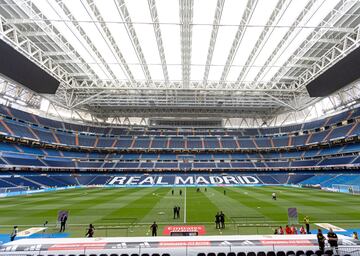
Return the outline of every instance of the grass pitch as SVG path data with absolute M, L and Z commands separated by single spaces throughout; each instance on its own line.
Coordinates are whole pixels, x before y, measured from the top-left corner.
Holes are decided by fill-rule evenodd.
M 176 188 L 173 196 L 170 188 L 100 188 L 76 189 L 0 199 L 0 233 L 10 233 L 12 225 L 18 225 L 21 230 L 42 225 L 45 221 L 49 222 L 47 233 L 55 233 L 59 231 L 56 225 L 57 214 L 58 210 L 69 210 L 68 227 L 66 231 L 72 237 L 83 237 L 89 223 L 95 224 L 95 236 L 148 236 L 149 226 L 153 221 L 157 221 L 159 225 L 159 234 L 161 234 L 164 226 L 176 224 L 204 224 L 208 235 L 230 234 L 272 234 L 275 226 L 287 224 L 287 208 L 292 207 L 298 208 L 300 224 L 305 215 L 310 216 L 311 223 L 329 223 L 344 228 L 360 228 L 360 196 L 306 189 L 285 187 L 262 187 L 208 187 L 206 193 L 202 187 L 200 192 L 196 192 L 196 188 L 181 188 L 183 192 L 182 196 L 178 195 L 180 188 Z M 221 231 L 215 229 L 214 217 L 217 211 L 223 211 L 226 216 L 226 228 Z M 181 208 L 180 219 L 173 219 L 173 206 L 178 204 Z M 277 192 L 278 200 L 274 201 L 271 197 L 272 192 Z M 312 229 L 317 228 L 312 224 Z

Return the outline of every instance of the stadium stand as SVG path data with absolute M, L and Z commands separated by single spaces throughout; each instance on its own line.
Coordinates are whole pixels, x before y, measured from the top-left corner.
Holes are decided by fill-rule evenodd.
M 329 187 L 335 184 L 356 184 L 359 180 L 358 176 L 337 173 L 336 171 L 356 169 L 360 161 L 358 154 L 360 143 L 357 139 L 360 134 L 360 128 L 356 119 L 360 113 L 358 109 L 344 112 L 334 116 L 301 125 L 275 128 L 240 129 L 179 129 L 118 127 L 114 128 L 85 126 L 65 123 L 48 119 L 1 105 L 0 110 L 2 117 L 0 124 L 0 131 L 3 135 L 0 145 L 0 165 L 3 170 L 16 170 L 23 174 L 18 177 L 16 172 L 5 173 L 0 179 L 0 186 L 27 186 L 33 188 L 81 185 L 103 185 L 113 178 L 115 174 L 99 174 L 98 170 L 106 170 L 111 172 L 128 171 L 146 171 L 156 170 L 164 172 L 168 170 L 179 172 L 190 170 L 194 173 L 201 170 L 210 170 L 218 172 L 256 171 L 260 181 L 265 184 L 278 184 L 319 185 Z M 89 174 L 80 173 L 75 177 L 65 171 L 92 170 Z M 270 173 L 265 175 L 264 172 L 293 170 L 295 174 L 284 173 L 280 174 Z M 328 174 L 333 169 L 335 173 Z M 316 174 L 312 170 L 320 172 Z

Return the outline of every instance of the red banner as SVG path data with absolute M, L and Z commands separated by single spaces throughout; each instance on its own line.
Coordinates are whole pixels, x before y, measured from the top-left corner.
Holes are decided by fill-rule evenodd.
M 163 231 L 163 235 L 171 235 L 171 233 L 183 233 L 181 232 L 187 233 L 185 232 L 193 233 L 197 232 L 199 234 L 197 235 L 202 235 L 206 234 L 205 226 L 203 225 L 177 225 L 173 226 L 166 226 Z

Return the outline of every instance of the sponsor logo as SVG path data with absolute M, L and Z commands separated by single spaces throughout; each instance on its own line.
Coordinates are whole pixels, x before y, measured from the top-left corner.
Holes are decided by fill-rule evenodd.
M 163 231 L 163 234 L 166 235 L 171 235 L 171 233 L 197 233 L 198 235 L 202 235 L 206 234 L 205 226 L 201 225 L 177 225 L 175 226 L 166 226 Z

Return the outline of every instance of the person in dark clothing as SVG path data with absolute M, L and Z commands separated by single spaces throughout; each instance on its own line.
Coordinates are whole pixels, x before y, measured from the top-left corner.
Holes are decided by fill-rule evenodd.
M 215 215 L 215 219 L 216 229 L 220 229 L 220 213 L 219 212 Z
M 204 191 L 207 192 L 207 188 L 205 187 Z
M 150 227 L 152 234 L 152 236 L 157 236 L 157 232 L 158 226 L 155 221 L 154 222 Z
M 177 218 L 177 206 L 174 206 L 173 211 L 173 219 Z
M 64 232 L 65 230 L 65 228 L 67 220 L 67 216 L 65 213 L 61 218 L 60 223 L 61 221 L 60 230 L 59 232 Z
M 10 236 L 10 241 L 14 241 L 16 236 L 17 236 L 18 232 L 18 227 L 16 226 L 14 226 L 14 228 Z
M 334 229 L 330 228 L 328 233 L 327 235 L 328 241 L 332 249 L 335 250 L 334 253 L 337 254 L 338 246 L 338 238 L 336 234 L 333 230 Z
M 177 206 L 177 212 L 176 212 L 178 220 L 180 217 L 180 206 Z
M 171 194 L 172 192 L 172 197 L 174 194 L 174 189 L 172 189 Z
M 226 195 L 226 190 L 223 191 L 224 195 Z
M 180 188 L 179 195 L 182 196 L 182 190 Z
M 326 239 L 324 235 L 322 233 L 321 229 L 318 229 L 317 238 L 319 246 L 319 250 L 323 253 L 324 253 L 325 243 Z
M 220 215 L 220 225 L 221 229 L 224 229 L 225 227 L 225 216 L 223 212 L 221 210 Z
M 87 232 L 85 235 L 85 236 L 90 238 L 93 237 L 95 228 L 94 227 L 92 224 L 90 224 Z

